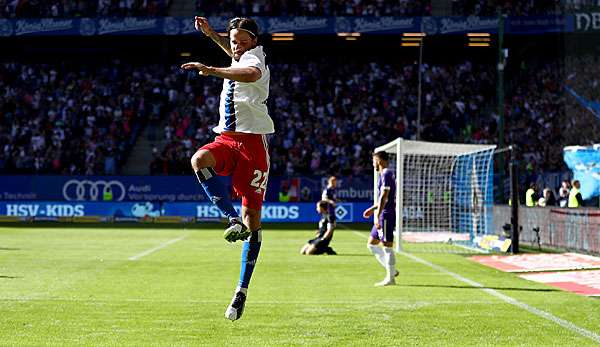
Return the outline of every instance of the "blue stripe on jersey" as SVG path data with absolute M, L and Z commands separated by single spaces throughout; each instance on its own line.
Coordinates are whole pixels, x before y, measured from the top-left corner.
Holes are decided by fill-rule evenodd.
M 224 130 L 232 131 L 236 131 L 236 121 L 234 104 L 233 99 L 234 93 L 235 81 L 229 79 L 228 84 L 228 88 L 225 101 L 225 123 Z

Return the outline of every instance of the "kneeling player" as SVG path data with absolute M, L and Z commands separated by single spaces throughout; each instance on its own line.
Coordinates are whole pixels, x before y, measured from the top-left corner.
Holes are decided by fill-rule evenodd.
M 329 246 L 333 235 L 336 224 L 334 206 L 326 201 L 322 200 L 317 203 L 317 212 L 321 215 L 321 219 L 319 223 L 319 229 L 317 232 L 317 237 L 308 241 L 308 243 L 301 249 L 301 254 L 310 255 L 328 254 L 333 255 L 338 254 Z

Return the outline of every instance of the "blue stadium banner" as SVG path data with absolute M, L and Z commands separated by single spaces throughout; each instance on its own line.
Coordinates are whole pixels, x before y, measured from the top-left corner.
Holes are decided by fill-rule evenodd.
M 337 17 L 335 20 L 335 33 L 356 32 L 363 34 L 395 34 L 407 32 L 421 32 L 421 18 L 417 17 Z
M 163 202 L 184 201 L 204 202 L 208 201 L 201 187 L 194 175 L 180 176 L 60 176 L 8 175 L 0 177 L 0 200 L 45 200 L 68 201 L 152 201 Z M 327 177 L 305 177 L 285 178 L 274 176 L 269 178 L 266 201 L 278 201 L 280 192 L 284 187 L 288 190 L 291 201 L 316 201 L 320 199 L 322 190 L 326 183 Z M 371 201 L 373 196 L 372 185 L 372 176 L 338 177 L 338 198 L 342 201 Z M 223 182 L 229 185 L 229 179 L 224 177 Z
M 521 35 L 534 34 L 555 33 L 574 31 L 568 29 L 568 18 L 572 18 L 572 16 L 524 16 L 522 17 L 512 17 L 507 21 L 506 30 L 507 33 Z
M 61 202 L 39 201 L 2 201 L 0 204 L 0 215 L 4 216 L 25 217 L 80 217 L 91 216 L 114 217 L 135 217 L 139 218 L 148 217 L 159 217 L 161 213 L 159 203 L 143 202 L 138 203 L 116 202 Z
M 93 216 L 122 218 L 138 218 L 168 216 L 189 217 L 203 220 L 218 219 L 222 217 L 218 209 L 210 203 L 167 202 L 163 203 L 153 202 L 67 202 L 45 201 L 0 201 L 0 216 L 49 218 L 60 217 L 84 217 Z M 262 209 L 262 221 L 267 222 L 318 222 L 319 218 L 315 203 L 265 203 Z M 362 212 L 369 207 L 370 203 L 339 203 L 336 209 L 336 216 L 339 223 L 362 222 L 370 222 L 362 217 Z M 236 203 L 235 208 L 239 211 L 242 207 Z
M 0 200 L 47 200 L 72 201 L 206 201 L 206 198 L 194 175 L 187 176 L 1 176 L 0 183 Z
M 421 31 L 429 35 L 446 34 L 464 34 L 474 32 L 496 33 L 498 29 L 499 21 L 498 17 L 480 17 L 472 16 L 470 17 L 423 17 L 421 24 Z
M 566 165 L 572 170 L 574 180 L 580 181 L 580 192 L 582 196 L 582 199 L 586 200 L 596 196 L 600 196 L 600 144 L 596 144 L 591 146 L 568 146 L 563 148 L 563 158 Z
M 498 26 L 498 17 L 388 17 L 382 16 L 378 17 L 359 16 L 355 17 L 255 17 L 264 34 L 287 32 L 298 34 L 331 34 L 353 32 L 365 34 L 401 34 L 407 32 L 424 32 L 430 35 L 443 34 L 462 34 L 470 32 L 481 32 L 496 33 Z M 195 30 L 192 16 L 184 18 L 175 17 L 79 18 L 70 19 L 60 18 L 24 19 L 0 19 L 0 37 L 43 36 L 94 36 L 117 35 L 201 35 Z M 591 31 L 600 29 L 600 13 L 578 13 L 574 15 L 554 16 L 508 17 L 506 23 L 505 34 L 539 34 L 553 32 Z M 229 17 L 210 17 L 209 21 L 216 31 L 225 32 Z
M 267 222 L 318 222 L 320 217 L 316 210 L 316 203 L 264 203 L 262 210 L 262 221 Z M 163 203 L 162 211 L 164 216 L 174 216 L 195 217 L 199 219 L 217 219 L 221 217 L 220 211 L 213 205 L 209 203 Z M 336 212 L 337 221 L 341 223 L 358 222 L 368 222 L 369 220 L 362 218 L 362 212 L 371 205 L 366 203 L 341 203 L 337 205 Z M 236 210 L 240 210 L 240 205 L 235 205 Z

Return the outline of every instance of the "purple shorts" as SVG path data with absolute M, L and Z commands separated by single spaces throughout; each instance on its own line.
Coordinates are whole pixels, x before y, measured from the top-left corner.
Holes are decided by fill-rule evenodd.
M 395 226 L 396 221 L 395 214 L 382 214 L 379 221 L 380 223 L 381 229 L 377 230 L 374 224 L 370 235 L 374 239 L 379 240 L 385 242 L 393 242 L 394 238 L 394 234 Z

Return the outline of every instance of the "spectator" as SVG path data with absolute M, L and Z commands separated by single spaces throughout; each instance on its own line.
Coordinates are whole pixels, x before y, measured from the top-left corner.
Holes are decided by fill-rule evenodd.
M 580 188 L 580 183 L 577 179 L 572 182 L 572 187 L 569 194 L 568 203 L 568 208 L 578 208 L 583 206 L 583 201 L 582 196 L 579 190 Z
M 555 200 L 554 194 L 550 188 L 544 188 L 543 193 L 542 197 L 538 200 L 538 205 L 542 207 L 553 206 L 557 205 L 556 204 L 556 198 Z
M 525 205 L 528 207 L 533 207 L 537 206 L 537 200 L 538 202 L 537 193 L 537 187 L 535 183 L 531 183 L 528 189 L 525 194 Z
M 561 186 L 559 190 L 559 198 L 558 202 L 560 207 L 567 207 L 568 202 L 569 198 L 570 188 L 570 182 L 567 180 L 563 180 L 561 184 Z

